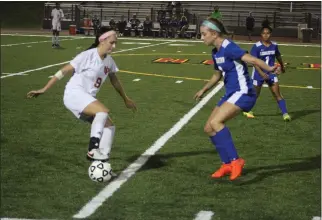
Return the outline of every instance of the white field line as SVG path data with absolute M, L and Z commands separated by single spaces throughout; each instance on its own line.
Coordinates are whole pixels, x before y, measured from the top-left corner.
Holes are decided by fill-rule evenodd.
M 197 217 L 193 220 L 210 220 L 214 214 L 214 212 L 210 211 L 201 211 L 195 216 Z
M 99 193 L 88 202 L 78 213 L 73 216 L 73 218 L 83 219 L 88 217 L 91 215 L 109 198 L 127 181 L 147 162 L 150 157 L 154 155 L 166 144 L 168 140 L 179 132 L 189 121 L 219 90 L 224 86 L 223 82 L 221 82 L 209 93 L 196 105 L 186 114 L 172 127 L 157 140 L 155 141 L 153 145 L 148 148 L 139 158 L 131 164 L 124 170 L 121 173 L 116 179 L 111 182 Z
M 51 41 L 35 41 L 33 42 L 27 42 L 12 44 L 5 44 L 0 46 L 3 47 L 8 47 L 21 45 L 25 45 L 28 44 L 26 45 L 33 44 L 42 43 L 53 42 Z M 76 40 L 79 39 L 86 39 L 84 38 L 74 38 L 72 39 L 60 39 L 60 41 Z
M 55 220 L 53 219 L 32 219 L 18 218 L 1 218 L 0 220 Z
M 123 37 L 119 37 L 119 39 L 138 41 L 161 41 L 159 42 L 165 41 L 169 41 L 169 39 L 148 38 L 133 38 Z M 282 43 L 277 45 L 286 46 L 305 47 L 321 47 L 321 45 L 317 44 L 300 44 Z M 52 35 L 36 35 L 18 34 L 1 34 L 1 36 L 16 36 L 35 37 L 52 37 Z M 200 40 L 174 40 L 171 39 L 172 42 L 191 42 L 195 43 L 197 42 L 201 43 L 204 41 Z M 255 43 L 253 42 L 245 42 L 235 41 L 237 44 L 252 45 Z M 59 37 L 70 38 L 79 38 L 81 37 L 75 36 L 61 36 Z M 86 36 L 82 38 L 87 38 L 92 39 L 95 37 L 91 36 Z
M 3 76 L 1 76 L 1 79 L 13 76 L 22 75 L 26 73 L 37 71 L 45 69 L 56 66 L 65 64 L 71 61 L 66 61 L 64 62 L 58 63 L 34 69 L 28 70 L 22 72 L 14 73 Z M 113 52 L 113 54 L 118 53 L 129 51 L 145 48 L 150 47 L 166 44 L 171 43 L 171 40 L 170 42 L 168 41 L 169 42 L 158 43 L 160 44 L 155 44 L 144 46 L 138 47 L 127 49 L 117 51 Z

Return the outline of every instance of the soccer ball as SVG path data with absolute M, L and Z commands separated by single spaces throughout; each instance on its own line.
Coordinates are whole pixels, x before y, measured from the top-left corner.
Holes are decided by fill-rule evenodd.
M 110 163 L 98 161 L 93 161 L 88 170 L 88 172 L 90 179 L 96 182 L 105 182 L 110 180 L 112 176 L 111 174 L 112 170 Z

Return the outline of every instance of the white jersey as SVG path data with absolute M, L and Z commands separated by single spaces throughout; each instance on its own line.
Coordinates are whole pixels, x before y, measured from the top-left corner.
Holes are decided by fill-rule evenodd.
M 54 21 L 56 22 L 60 22 L 61 20 L 64 16 L 62 9 L 58 9 L 54 8 L 51 13 L 53 23 Z
M 76 90 L 74 89 L 79 89 L 89 94 L 94 97 L 95 97 L 104 81 L 105 81 L 108 74 L 114 74 L 119 71 L 119 70 L 114 61 L 112 57 L 108 55 L 102 60 L 98 53 L 97 47 L 83 52 L 76 56 L 70 63 L 74 67 L 75 71 L 73 75 L 69 81 L 66 86 L 65 91 Z

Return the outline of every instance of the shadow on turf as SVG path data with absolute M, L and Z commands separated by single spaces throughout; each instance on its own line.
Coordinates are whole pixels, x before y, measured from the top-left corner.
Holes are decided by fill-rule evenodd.
M 274 176 L 283 173 L 287 173 L 313 170 L 322 168 L 321 167 L 321 155 L 317 155 L 317 156 L 306 158 L 301 158 L 302 160 L 303 161 L 291 163 L 279 165 L 266 166 L 253 168 L 249 169 L 245 168 L 243 174 L 236 183 L 238 185 L 244 185 L 253 184 L 261 181 L 270 176 Z M 251 175 L 256 177 L 249 179 L 247 177 Z
M 213 154 L 217 152 L 213 150 L 205 150 L 203 151 L 197 151 L 185 152 L 181 152 L 165 154 L 158 154 L 151 156 L 145 164 L 140 170 L 141 171 L 145 170 L 161 168 L 162 167 L 168 165 L 168 159 L 178 157 L 183 157 L 194 156 L 204 154 Z M 136 160 L 137 158 L 141 156 L 142 155 L 136 155 L 127 159 L 127 161 L 132 162 Z
M 321 112 L 321 110 L 319 109 L 313 109 L 311 110 L 302 110 L 290 112 L 289 113 L 292 118 L 292 120 L 295 120 L 305 116 L 311 114 L 319 112 Z M 256 114 L 256 113 L 255 111 L 255 116 L 261 117 L 268 116 L 281 116 L 281 113 L 263 114 Z

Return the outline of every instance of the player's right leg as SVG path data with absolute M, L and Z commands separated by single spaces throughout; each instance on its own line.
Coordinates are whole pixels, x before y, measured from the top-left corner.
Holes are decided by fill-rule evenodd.
M 256 93 L 257 99 L 260 95 L 262 86 L 264 82 L 264 81 L 258 74 L 254 73 L 252 79 L 253 77 L 253 85 L 256 91 Z M 243 112 L 243 115 L 247 117 L 248 118 L 255 118 L 254 113 L 251 111 L 247 112 Z
M 91 126 L 91 130 L 89 146 L 87 156 L 89 159 L 100 160 L 108 160 L 108 152 L 103 153 L 102 150 L 104 149 L 100 149 L 100 142 L 103 136 L 104 132 L 104 128 L 106 124 L 108 125 L 112 125 L 112 121 L 108 121 L 108 113 L 109 111 L 100 101 L 96 100 L 86 106 L 82 112 L 83 114 L 91 116 L 95 116 Z M 113 135 L 114 136 L 114 132 L 111 132 Z
M 81 119 L 85 116 L 89 119 L 88 121 L 92 123 L 90 136 L 89 147 L 87 155 L 88 158 L 98 160 L 107 160 L 109 155 L 105 155 L 100 151 L 99 146 L 100 140 L 102 136 L 105 124 L 108 120 L 108 109 L 100 102 L 98 100 L 82 90 L 75 89 L 73 90 L 65 90 L 64 97 L 64 104 L 77 118 Z
M 56 30 L 57 29 L 53 29 L 52 43 L 52 48 L 56 48 Z M 52 27 L 54 28 L 54 26 Z

